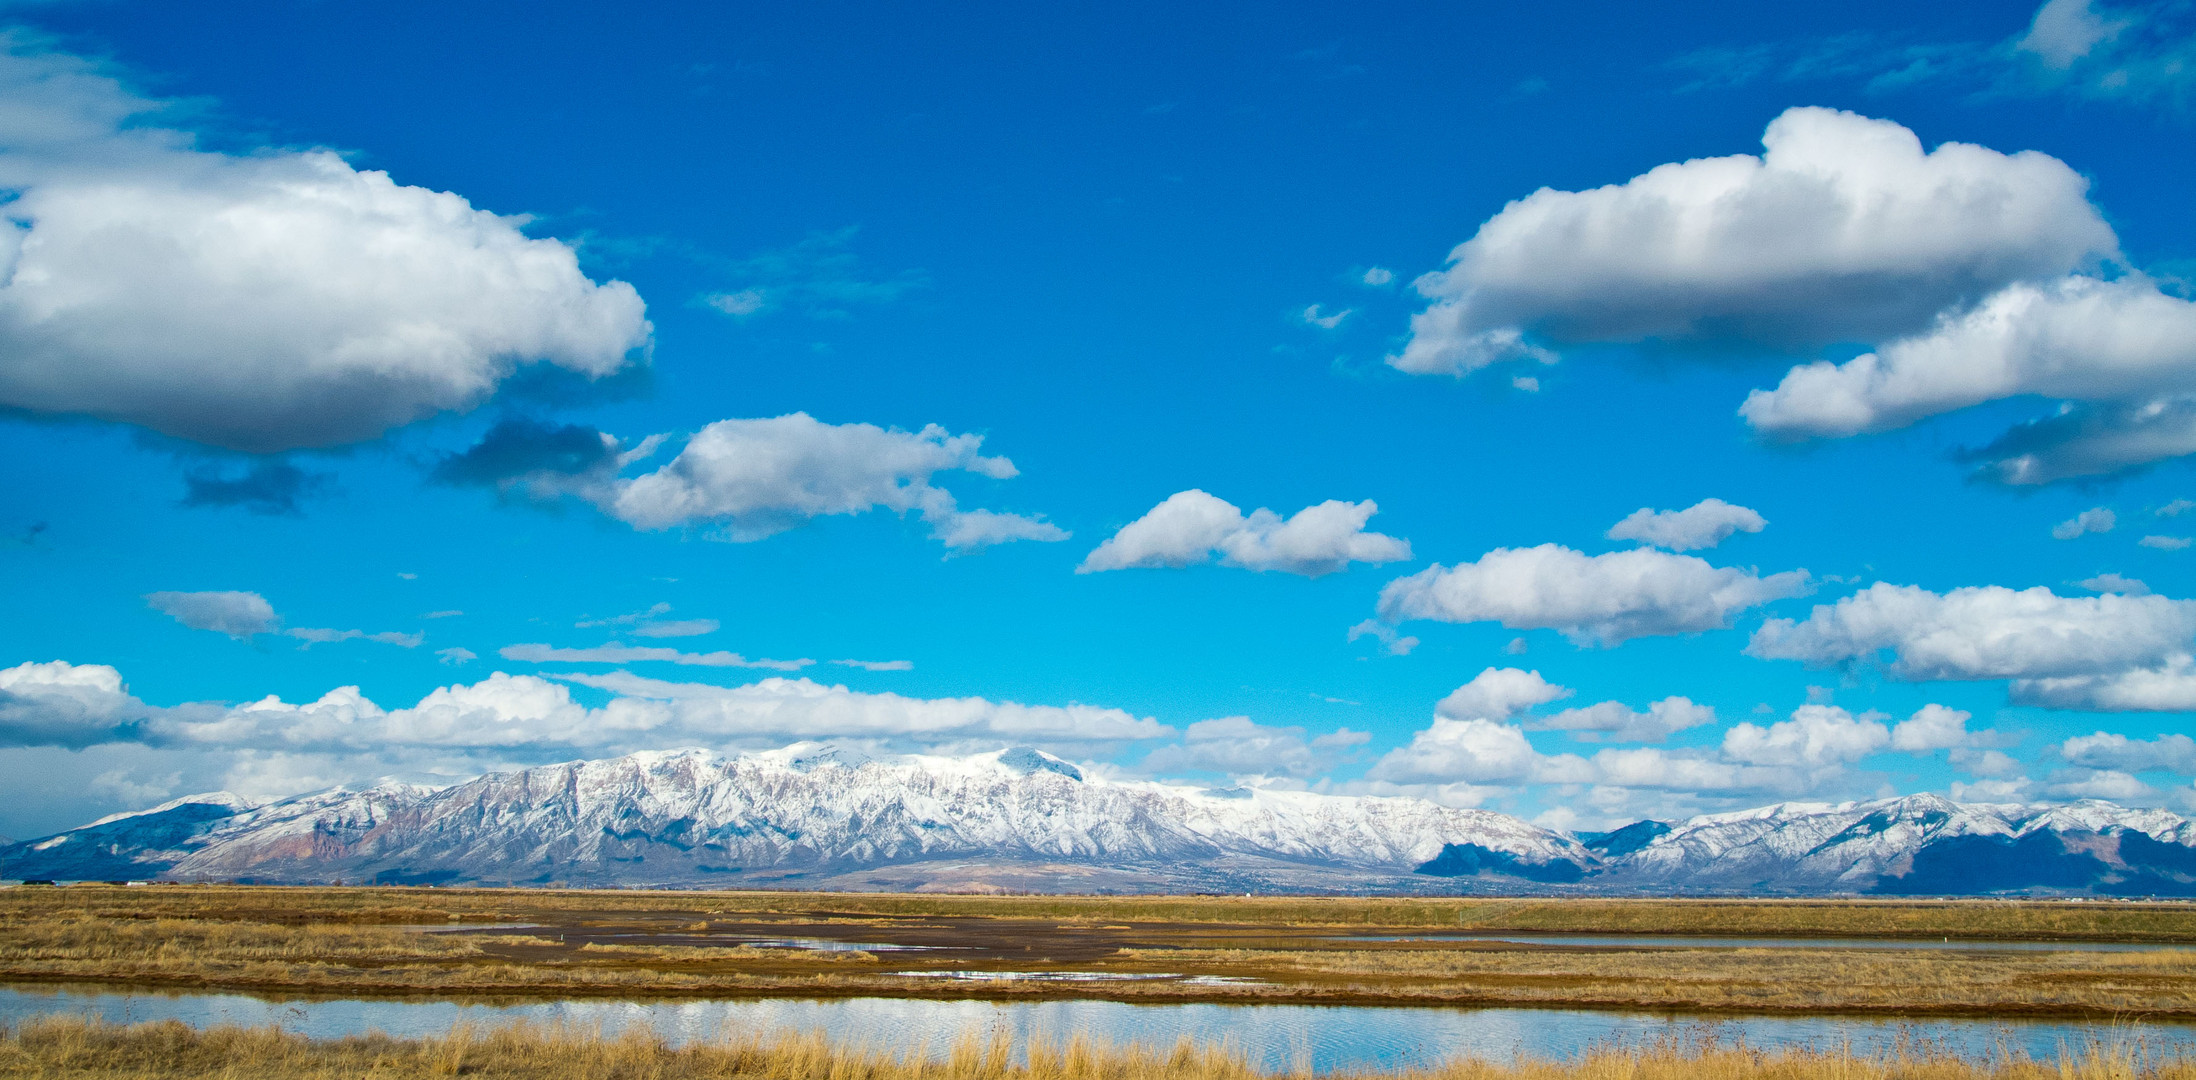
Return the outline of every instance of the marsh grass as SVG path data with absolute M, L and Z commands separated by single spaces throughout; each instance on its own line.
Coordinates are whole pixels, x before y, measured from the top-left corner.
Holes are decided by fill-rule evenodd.
M 222 886 L 82 887 L 0 889 L 0 915 L 49 915 L 65 912 L 116 918 L 190 917 L 280 923 L 432 924 L 437 922 L 553 921 L 560 913 L 655 914 L 686 923 L 699 919 L 792 913 L 825 917 L 1045 919 L 1100 928 L 1109 924 L 1180 923 L 1250 923 L 1278 927 L 1392 928 L 1710 935 L 1956 937 L 2017 940 L 2196 941 L 2196 905 L 2184 903 L 2068 902 L 1997 900 L 1832 900 L 1523 898 L 1070 896 L 987 896 L 775 892 Z
M 51 1077 L 75 1080 L 178 1080 L 201 1077 L 247 1080 L 371 1077 L 384 1080 L 469 1076 L 485 1080 L 1044 1080 L 1278 1080 L 1309 1075 L 1306 1062 L 1284 1072 L 1261 1071 L 1234 1047 L 1180 1042 L 1169 1048 L 1111 1045 L 1078 1035 L 1063 1041 L 1035 1039 L 1019 1047 L 1003 1033 L 964 1036 L 937 1054 L 926 1045 L 863 1049 L 834 1046 L 822 1035 L 732 1035 L 716 1041 L 676 1045 L 637 1027 L 615 1036 L 569 1027 L 514 1026 L 487 1028 L 460 1026 L 444 1036 L 412 1040 L 373 1035 L 318 1041 L 272 1028 L 197 1030 L 176 1022 L 123 1026 L 73 1018 L 42 1018 L 0 1035 L 0 1077 Z M 1508 1064 L 1468 1058 L 1421 1070 L 1339 1072 L 1338 1080 L 2196 1080 L 2196 1066 L 2183 1056 L 2155 1052 L 2138 1041 L 2119 1039 L 2063 1049 L 2054 1061 L 2001 1052 L 1982 1058 L 1962 1057 L 1922 1043 L 1904 1043 L 1878 1055 L 1817 1048 L 1763 1049 L 1699 1038 L 1667 1038 L 1639 1047 L 1601 1047 L 1568 1060 L 1528 1059 Z
M 1376 940 L 1372 937 L 1441 926 L 1735 934 L 1740 926 L 1777 935 L 1882 935 L 1951 923 L 1961 937 L 2013 936 L 2196 941 L 2196 906 L 2173 904 L 1774 902 L 1008 897 L 173 886 L 0 889 L 0 981 L 89 982 L 253 991 L 498 997 L 852 995 L 1110 998 L 1114 1000 L 1555 1005 L 1764 1012 L 1814 1011 L 2196 1018 L 2196 948 L 2141 953 L 1709 948 L 1635 949 Z M 1076 971 L 1233 977 L 1228 985 L 1174 980 L 956 983 L 895 975 L 898 970 Z M 927 944 L 931 949 L 882 954 L 742 944 L 744 938 L 835 934 L 847 941 Z M 454 924 L 524 928 L 440 933 L 416 932 Z

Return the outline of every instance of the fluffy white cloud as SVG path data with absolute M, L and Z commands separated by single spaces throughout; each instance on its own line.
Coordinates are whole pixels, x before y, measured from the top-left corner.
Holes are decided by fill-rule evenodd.
M 2148 801 L 2157 798 L 2158 792 L 2132 775 L 2112 770 L 2073 771 L 2063 776 L 2055 776 L 2046 791 L 2053 797 L 2064 799 L 2099 799 L 2123 802 Z
M 2163 293 L 2148 278 L 2133 275 L 2110 281 L 2084 276 L 2007 286 L 1970 310 L 1950 312 L 1928 331 L 1891 342 L 1842 364 L 1819 362 L 1793 368 L 1774 389 L 1751 392 L 1739 412 L 1756 430 L 1782 439 L 1837 437 L 1898 428 L 1927 417 L 1997 400 L 2032 395 L 2067 400 L 2059 415 L 2012 429 L 1998 441 L 1975 452 L 1987 476 L 2009 484 L 2033 485 L 2076 476 L 2102 475 L 2196 450 L 2196 303 Z
M 1644 507 L 1632 513 L 1607 531 L 1607 539 L 1632 540 L 1676 551 L 1684 551 L 1714 547 L 1736 532 L 1758 533 L 1768 524 L 1757 511 L 1716 498 L 1709 498 L 1683 510 L 1659 511 Z
M 1482 719 L 1457 719 L 1439 717 L 1427 728 L 1416 733 L 1409 744 L 1385 754 L 1366 774 L 1369 780 L 1400 784 L 1452 783 L 1497 784 L 1525 782 L 1549 771 L 1546 759 L 1532 748 L 1524 733 L 1515 726 Z M 1565 764 L 1579 761 L 1569 757 Z
M 1082 705 L 1032 706 L 973 697 L 936 699 L 860 693 L 803 679 L 771 678 L 743 686 L 724 687 L 664 682 L 624 674 L 560 676 L 562 681 L 504 673 L 435 689 L 410 707 L 385 710 L 353 687 L 340 687 L 312 701 L 294 704 L 272 696 L 236 706 L 205 702 L 154 708 L 131 697 L 114 667 L 53 662 L 0 670 L 0 746 L 131 744 L 129 760 L 143 767 L 171 761 L 191 770 L 194 783 L 225 783 L 261 796 L 278 796 L 326 784 L 368 781 L 394 773 L 456 779 L 497 768 L 669 747 L 768 748 L 796 739 L 858 740 L 882 747 L 988 749 L 1007 742 L 1094 749 L 1175 735 L 1175 729 L 1119 710 Z M 601 687 L 612 694 L 600 708 L 574 701 L 566 681 Z M 1315 752 L 1362 741 L 1363 736 L 1342 732 L 1304 744 Z
M 0 746 L 58 746 L 76 748 L 126 738 L 135 724 L 151 712 L 127 691 L 117 670 L 104 665 L 73 665 L 65 661 L 23 663 L 0 671 Z
M 2099 731 L 2091 735 L 2069 738 L 2058 746 L 2058 754 L 2071 764 L 2088 768 L 2117 770 L 2126 773 L 2150 771 L 2168 771 L 2185 775 L 2196 775 L 2196 740 L 2181 734 L 2167 734 L 2148 740 L 2131 739 L 2123 735 Z
M 1185 729 L 1183 742 L 1156 748 L 1144 761 L 1142 767 L 1147 772 L 1211 771 L 1246 777 L 1305 777 L 1332 766 L 1335 752 L 1366 742 L 1370 734 L 1343 729 L 1306 740 L 1304 728 L 1259 725 L 1246 717 L 1234 716 L 1192 723 Z
M 629 285 L 591 282 L 566 243 L 526 237 L 522 219 L 498 217 L 454 194 L 398 184 L 383 172 L 358 170 L 333 152 L 265 149 L 240 155 L 194 149 L 191 134 L 159 126 L 170 105 L 134 95 L 97 63 L 54 52 L 19 34 L 0 41 L 0 184 L 11 190 L 0 241 L 0 404 L 38 413 L 87 416 L 128 423 L 196 442 L 259 453 L 357 442 L 441 411 L 472 409 L 525 364 L 550 364 L 592 379 L 616 372 L 650 339 L 642 301 Z
M 1576 193 L 1543 189 L 1508 205 L 1451 254 L 1448 269 L 1420 277 L 1415 287 L 1433 304 L 1413 318 L 1411 339 L 1389 363 L 1409 373 L 1459 375 L 1503 359 L 1554 359 L 1530 338 L 1561 342 L 1702 338 L 1737 339 L 1788 345 L 1883 337 L 1918 330 L 1946 308 L 1961 306 L 2012 282 L 2057 277 L 2118 251 L 2115 235 L 2086 197 L 2086 180 L 2055 158 L 2031 151 L 2008 155 L 1975 145 L 1948 143 L 1926 153 L 1916 135 L 1898 124 L 1820 108 L 1792 108 L 1774 120 L 1763 136 L 1764 153 L 1665 164 L 1625 183 Z
M 2185 653 L 2196 630 L 2196 603 L 2151 596 L 2060 597 L 2041 587 L 2018 591 L 1997 586 L 1959 588 L 1940 595 L 1918 587 L 1879 583 L 1833 604 L 1816 606 L 1806 620 L 1770 619 L 1753 636 L 1746 652 L 1756 657 L 1797 660 L 1819 666 L 1872 661 L 1887 650 L 1895 656 L 1888 673 L 1905 680 L 2026 679 L 2048 680 L 2119 673 Z
M 1504 721 L 1531 707 L 1570 696 L 1572 690 L 1547 682 L 1538 672 L 1511 668 L 1488 667 L 1471 680 L 1442 699 L 1436 706 L 1436 716 L 1453 719 L 1480 719 Z
M 1744 722 L 1727 730 L 1719 747 L 1671 751 L 1657 748 L 1607 748 L 1588 756 L 1537 753 L 1520 727 L 1491 720 L 1438 717 L 1407 744 L 1384 755 L 1366 775 L 1375 790 L 1437 796 L 1449 785 L 1466 785 L 1479 801 L 1501 790 L 1527 784 L 1590 785 L 1606 800 L 1626 801 L 1625 790 L 1680 792 L 1716 799 L 1802 796 L 1848 781 L 1852 764 L 1890 745 L 1891 733 L 1875 714 L 1856 717 L 1836 707 L 1809 705 L 1794 711 L 1790 719 L 1764 726 Z M 1690 724 L 1698 715 L 1682 716 Z
M 2151 535 L 2141 538 L 2138 542 L 2138 546 L 2159 550 L 2182 550 L 2186 549 L 2196 542 L 2189 538 L 2158 535 Z
M 2075 516 L 2053 527 L 2051 534 L 2055 539 L 2072 540 L 2089 533 L 2108 533 L 2118 524 L 2115 513 L 2108 508 L 2096 507 L 2081 512 Z
M 1768 770 L 1752 769 L 1697 754 L 1678 754 L 1654 748 L 1604 749 L 1593 756 L 1597 785 L 1604 788 L 1697 792 L 1740 792 L 1778 789 L 1770 778 L 1783 776 Z
M 1619 701 L 1606 701 L 1587 706 L 1565 710 L 1531 722 L 1528 726 L 1537 730 L 1559 730 L 1572 732 L 1582 739 L 1605 739 L 1618 742 L 1660 742 L 1676 732 L 1715 722 L 1713 707 L 1694 703 L 1687 697 L 1673 696 L 1651 703 L 1645 712 L 1633 710 Z
M 828 662 L 835 665 L 850 667 L 872 672 L 901 671 L 912 670 L 914 666 L 911 660 L 876 661 L 853 659 L 836 659 Z
M 2063 709 L 2108 712 L 2173 712 L 2196 711 L 2196 658 L 2183 651 L 2166 657 L 2158 663 L 2099 673 L 2023 679 L 2011 684 L 2009 695 L 2014 703 Z
M 1117 742 L 1158 738 L 1175 733 L 1172 727 L 1116 709 L 1085 705 L 1032 706 L 975 697 L 924 699 L 889 693 L 860 693 L 803 679 L 772 678 L 734 688 L 657 681 L 621 673 L 602 675 L 563 675 L 562 680 L 609 690 L 629 701 L 660 702 L 669 707 L 685 731 L 718 739 L 773 735 L 811 737 L 903 737 L 929 740 L 986 736 L 1053 742 Z
M 1890 745 L 1890 731 L 1873 714 L 1856 717 L 1835 706 L 1808 705 L 1795 709 L 1790 719 L 1763 727 L 1743 721 L 1726 731 L 1722 744 L 1723 755 L 1734 762 L 1751 765 L 1817 768 L 1851 763 Z
M 637 662 L 660 662 L 688 666 L 754 668 L 787 671 L 794 671 L 816 663 L 811 659 L 780 660 L 765 658 L 751 660 L 734 652 L 685 653 L 672 648 L 627 646 L 613 643 L 591 648 L 557 648 L 544 644 L 531 643 L 506 646 L 498 651 L 506 659 L 535 663 L 555 663 L 559 662 L 623 664 Z
M 1364 530 L 1378 506 L 1371 500 L 1355 503 L 1331 500 L 1303 509 L 1287 519 L 1263 507 L 1245 516 L 1238 507 L 1200 490 L 1192 489 L 1175 494 L 1117 532 L 1089 554 L 1078 568 L 1078 573 L 1153 567 L 1181 567 L 1206 563 L 1217 554 L 1223 564 L 1262 571 L 1273 570 L 1313 577 L 1344 570 L 1351 561 L 1377 564 L 1411 559 L 1410 545 L 1404 540 Z
M 1909 753 L 1925 753 L 1940 749 L 1955 750 L 1969 746 L 1972 737 L 1965 726 L 1972 714 L 1937 704 L 1927 704 L 1891 729 L 1890 749 Z
M 981 510 L 960 511 L 952 494 L 930 482 L 938 471 L 962 470 L 1001 480 L 1018 475 L 1008 458 L 981 455 L 981 435 L 953 435 L 934 424 L 914 433 L 867 424 L 825 424 L 802 412 L 770 419 L 717 421 L 697 432 L 672 461 L 651 473 L 607 483 L 588 496 L 613 515 L 640 529 L 653 530 L 684 526 L 714 526 L 732 541 L 755 541 L 792 529 L 820 516 L 861 514 L 879 508 L 901 513 L 917 512 L 950 548 L 978 547 L 1021 539 L 1052 541 L 1067 539 L 1067 532 L 1035 518 Z
M 279 628 L 280 621 L 270 603 L 257 593 L 241 591 L 214 591 L 192 592 L 160 591 L 147 594 L 144 598 L 150 607 L 170 616 L 187 628 L 219 632 L 240 640 L 247 640 L 255 635 L 272 632 Z
M 1809 591 L 1806 571 L 1790 571 L 1762 577 L 1749 570 L 1714 566 L 1698 558 L 1643 548 L 1591 556 L 1556 544 L 1523 549 L 1495 549 L 1474 563 L 1434 567 L 1388 584 L 1380 595 L 1379 615 L 1392 624 L 1415 618 L 1457 622 L 1494 621 L 1512 629 L 1555 628 L 1576 642 L 1615 645 L 1635 637 L 1686 634 L 1727 627 L 1739 611 Z

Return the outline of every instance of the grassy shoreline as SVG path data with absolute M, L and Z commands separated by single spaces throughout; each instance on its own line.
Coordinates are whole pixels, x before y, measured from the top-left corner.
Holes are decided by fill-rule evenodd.
M 1618 901 L 1009 897 L 915 897 L 892 895 L 214 887 L 0 889 L 0 982 L 288 995 L 503 1000 L 558 998 L 894 997 L 1017 1000 L 1100 998 L 1127 1002 L 1548 1007 L 1691 1013 L 2196 1020 L 2196 947 L 2127 952 L 1890 949 L 1574 946 L 1410 939 L 1429 929 L 1818 937 L 1893 936 L 1918 941 L 1947 929 L 1966 939 L 2196 942 L 2196 905 L 1874 901 Z M 1068 981 L 1013 981 L 1014 972 L 1042 972 Z M 1003 978 L 940 978 L 951 971 Z
M 651 890 L 220 885 L 76 886 L 0 888 L 0 918 L 12 913 L 125 907 L 143 914 L 189 913 L 293 923 L 426 923 L 448 918 L 471 922 L 504 921 L 556 911 L 713 914 L 797 912 L 865 918 L 976 917 L 1094 922 L 1249 923 L 1281 927 L 1449 929 L 1461 931 L 1558 932 L 1829 937 L 1883 937 L 2196 943 L 2196 901 L 1825 898 L 1792 899 L 1710 898 L 1066 896 Z
M 45 1018 L 0 1033 L 0 1077 L 148 1080 L 371 1077 L 388 1080 L 465 1075 L 482 1080 L 980 1080 L 1277 1080 L 1310 1076 L 1308 1064 L 1277 1072 L 1257 1068 L 1237 1048 L 1180 1042 L 1170 1048 L 1034 1039 L 1019 1047 L 1003 1033 L 964 1036 L 948 1047 L 849 1048 L 830 1045 L 823 1035 L 744 1035 L 676 1045 L 643 1030 L 608 1038 L 598 1031 L 523 1025 L 488 1028 L 461 1026 L 442 1036 L 400 1039 L 376 1034 L 318 1041 L 274 1028 L 191 1028 L 175 1021 L 125 1026 L 71 1018 Z M 1774 1049 L 1668 1037 L 1641 1046 L 1597 1048 L 1567 1060 L 1525 1058 L 1509 1064 L 1466 1058 L 1417 1069 L 1341 1070 L 1324 1075 L 1342 1080 L 2196 1080 L 2196 1062 L 2178 1053 L 2157 1053 L 2132 1040 L 2064 1048 L 2054 1060 L 2037 1060 L 2015 1052 L 1968 1058 L 1923 1045 L 1900 1045 L 1877 1055 L 1808 1047 Z

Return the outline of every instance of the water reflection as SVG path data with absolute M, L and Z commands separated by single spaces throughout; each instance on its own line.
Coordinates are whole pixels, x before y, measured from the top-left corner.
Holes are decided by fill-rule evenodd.
M 173 1019 L 194 1025 L 275 1025 L 317 1038 L 376 1031 L 402 1036 L 439 1035 L 460 1021 L 489 1025 L 519 1021 L 573 1024 L 611 1034 L 641 1024 L 679 1043 L 763 1031 L 820 1032 L 841 1045 L 941 1052 L 959 1035 L 1005 1031 L 1023 1045 L 1032 1035 L 1054 1039 L 1083 1032 L 1109 1042 L 1169 1046 L 1181 1037 L 1234 1047 L 1267 1070 L 1307 1064 L 1317 1071 L 1428 1066 L 1462 1055 L 1507 1062 L 1523 1055 L 1563 1058 L 1602 1044 L 1636 1044 L 1671 1035 L 1770 1046 L 1795 1044 L 1869 1052 L 1888 1048 L 1901 1039 L 1925 1041 L 1978 1058 L 2009 1049 L 2048 1059 L 2091 1038 L 2143 1040 L 2154 1053 L 2196 1048 L 2196 1026 L 2181 1024 L 2086 1024 L 1938 1019 L 1900 1023 L 1833 1017 L 1746 1017 L 1708 1020 L 1650 1013 L 1528 1009 L 1186 1004 L 1140 1005 L 1101 1001 L 990 1002 L 894 999 L 683 1001 L 636 1002 L 576 1000 L 497 1005 L 426 1001 L 274 1000 L 241 995 L 94 992 L 0 987 L 0 1022 L 13 1024 L 38 1014 L 90 1015 L 118 1023 Z

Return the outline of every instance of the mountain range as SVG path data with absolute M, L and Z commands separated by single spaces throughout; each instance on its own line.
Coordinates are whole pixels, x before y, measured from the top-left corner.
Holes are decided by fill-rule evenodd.
M 1492 811 L 1444 807 L 1425 800 L 1106 779 L 1030 747 L 966 756 L 872 757 L 808 744 L 765 753 L 649 752 L 493 774 L 443 788 L 394 783 L 313 793 L 256 805 L 226 792 L 193 796 L 0 848 L 0 877 L 27 880 L 138 880 L 1073 892 L 1247 892 L 1802 895 L 2196 895 L 2196 822 L 2170 812 L 2089 801 L 2055 805 L 1961 804 L 1928 794 L 1852 803 L 1788 803 L 1673 822 L 1642 821 L 1608 833 L 1566 834 Z

